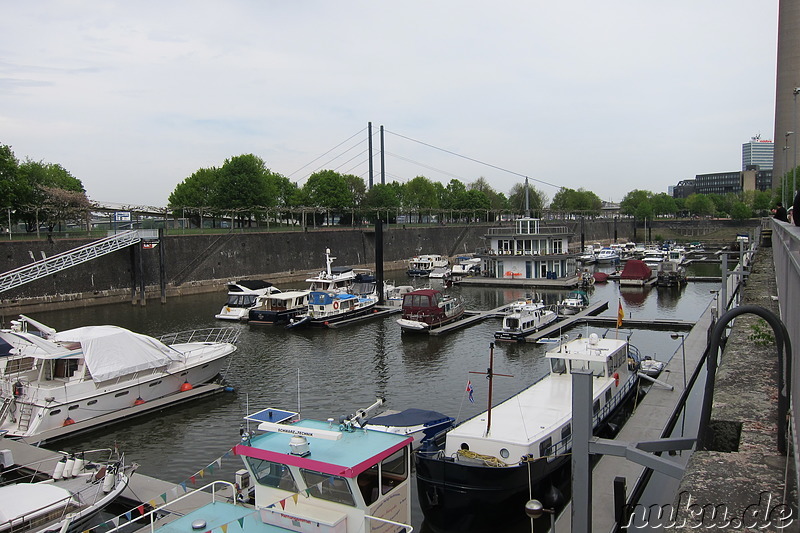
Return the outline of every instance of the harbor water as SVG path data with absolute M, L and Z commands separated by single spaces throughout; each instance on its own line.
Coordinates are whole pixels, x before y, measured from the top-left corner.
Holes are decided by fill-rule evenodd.
M 493 333 L 501 324 L 495 317 L 443 336 L 403 334 L 395 321 L 399 315 L 377 318 L 338 329 L 285 328 L 221 322 L 214 318 L 226 300 L 224 292 L 171 298 L 164 306 L 152 300 L 144 307 L 119 304 L 35 314 L 31 317 L 59 330 L 87 325 L 112 324 L 154 336 L 177 331 L 230 325 L 241 330 L 237 350 L 233 355 L 224 380 L 236 391 L 223 393 L 51 444 L 64 451 L 113 446 L 126 454 L 126 461 L 140 463 L 139 472 L 173 483 L 200 486 L 213 479 L 233 480 L 235 471 L 243 467 L 239 458 L 226 453 L 238 442 L 243 415 L 271 406 L 300 412 L 303 417 L 325 419 L 350 414 L 373 403 L 378 396 L 386 399 L 386 409 L 400 410 L 412 407 L 436 410 L 463 420 L 486 410 L 487 380 L 476 372 L 486 372 Z M 671 319 L 695 321 L 709 304 L 721 283 L 703 280 L 678 288 L 622 289 L 615 282 L 596 284 L 589 294 L 591 302 L 608 301 L 610 306 L 602 314 L 616 317 L 620 301 L 627 319 Z M 497 343 L 494 350 L 495 373 L 511 375 L 494 379 L 494 402 L 502 401 L 538 379 L 547 371 L 544 343 Z M 563 333 L 571 335 L 594 333 L 630 338 L 643 355 L 666 361 L 680 351 L 680 342 L 670 339 L 670 331 L 629 330 L 624 324 L 620 330 L 580 326 Z M 449 291 L 462 297 L 470 310 L 488 310 L 522 297 L 535 296 L 530 289 L 465 286 L 454 286 Z M 535 290 L 547 304 L 554 304 L 566 295 L 567 290 Z M 413 526 L 425 530 L 414 489 Z M 403 271 L 386 273 L 399 284 L 412 284 Z M 709 265 L 706 271 L 690 271 L 691 275 L 718 276 L 719 266 Z M 473 384 L 475 403 L 468 402 L 465 390 L 468 379 Z M 282 290 L 305 287 L 302 282 Z M 140 495 L 146 501 L 158 495 Z

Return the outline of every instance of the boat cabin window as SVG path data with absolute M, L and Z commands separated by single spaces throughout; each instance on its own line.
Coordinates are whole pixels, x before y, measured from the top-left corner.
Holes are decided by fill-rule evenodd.
M 73 376 L 78 367 L 78 360 L 74 359 L 59 359 L 55 361 L 54 377 L 59 378 L 69 378 Z
M 600 409 L 600 402 L 599 400 L 595 400 L 593 404 L 593 414 L 596 415 L 599 413 Z
M 612 394 L 611 389 L 607 389 L 605 392 L 605 402 L 609 404 L 612 398 Z
M 226 304 L 229 307 L 251 307 L 255 305 L 256 301 L 256 295 L 250 295 L 232 294 L 228 296 Z
M 346 505 L 355 506 L 355 501 L 348 482 L 346 478 L 305 469 L 300 469 L 301 474 L 311 496 L 322 499 Z
M 550 360 L 551 364 L 551 372 L 555 374 L 566 374 L 566 361 L 562 358 L 553 358 Z
M 380 495 L 386 495 L 407 479 L 408 475 L 407 465 L 408 463 L 408 448 L 403 448 L 382 461 L 382 462 L 373 466 L 360 474 L 357 479 L 357 483 L 365 503 L 368 507 L 377 501 Z
M 408 294 L 404 296 L 403 305 L 407 307 L 430 307 L 430 297 L 426 294 Z
M 262 485 L 292 492 L 298 492 L 297 486 L 288 466 L 280 463 L 247 457 L 246 461 L 251 472 L 256 482 Z
M 576 359 L 572 359 L 569 361 L 570 367 L 570 373 L 576 370 L 587 370 L 591 371 L 594 377 L 604 377 L 606 370 L 604 362 L 589 361 Z
M 24 358 L 13 359 L 6 361 L 6 367 L 4 372 L 6 376 L 17 373 L 28 371 L 34 368 L 34 358 L 30 357 L 22 357 Z
M 571 435 L 571 425 L 569 424 L 561 428 L 561 435 L 562 441 L 568 439 Z
M 552 451 L 552 437 L 548 437 L 540 442 L 539 449 L 539 454 L 542 458 L 546 457 L 550 455 Z

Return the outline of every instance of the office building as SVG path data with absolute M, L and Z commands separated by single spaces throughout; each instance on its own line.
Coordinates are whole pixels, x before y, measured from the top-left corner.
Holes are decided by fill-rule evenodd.
M 765 140 L 760 138 L 760 134 L 751 138 L 750 141 L 742 145 L 742 165 L 741 169 L 744 171 L 753 166 L 757 165 L 760 170 L 771 170 L 773 166 L 774 144 L 772 140 Z

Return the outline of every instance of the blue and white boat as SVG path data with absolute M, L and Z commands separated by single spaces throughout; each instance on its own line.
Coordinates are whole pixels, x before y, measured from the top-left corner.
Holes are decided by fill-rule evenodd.
M 603 247 L 596 255 L 596 262 L 600 264 L 614 264 L 619 263 L 620 259 L 620 254 L 617 250 L 610 247 Z
M 208 495 L 212 501 L 161 526 L 156 517 L 176 517 L 169 509 L 171 502 L 141 517 L 141 525 L 156 521 L 151 529 L 164 533 L 196 531 L 245 531 L 249 533 L 277 533 L 286 531 L 323 533 L 394 532 L 411 531 L 411 437 L 363 428 L 355 420 L 336 424 L 333 418 L 323 421 L 307 419 L 299 420 L 296 413 L 267 408 L 245 418 L 250 423 L 258 424 L 258 432 L 243 434 L 241 442 L 232 451 L 243 459 L 247 472 L 241 479 L 253 484 L 253 504 L 246 504 L 226 497 L 219 489 Z
M 333 323 L 359 317 L 373 312 L 378 300 L 375 277 L 358 274 L 355 282 L 346 292 L 326 291 L 311 291 L 308 295 L 308 308 L 306 312 L 293 318 L 286 327 L 291 328 L 303 325 L 326 327 Z

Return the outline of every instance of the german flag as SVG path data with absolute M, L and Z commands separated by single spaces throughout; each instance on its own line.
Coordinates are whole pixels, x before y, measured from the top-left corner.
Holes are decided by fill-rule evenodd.
M 625 316 L 625 314 L 623 308 L 621 304 L 621 300 L 619 300 L 618 312 L 617 319 L 617 328 L 621 327 L 622 326 L 622 322 Z

